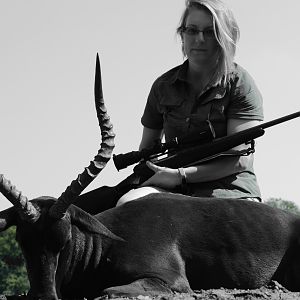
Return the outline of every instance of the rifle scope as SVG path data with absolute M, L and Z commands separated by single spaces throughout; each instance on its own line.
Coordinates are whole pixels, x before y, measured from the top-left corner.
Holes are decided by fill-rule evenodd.
M 160 141 L 157 141 L 152 148 L 145 148 L 138 151 L 133 151 L 123 154 L 113 155 L 113 160 L 116 167 L 118 171 L 127 167 L 134 164 L 138 163 L 143 160 L 148 160 L 160 156 L 164 154 L 170 154 L 171 152 L 184 147 L 188 147 L 196 144 L 203 143 L 211 141 L 215 138 L 215 132 L 211 123 L 207 121 L 204 128 L 202 132 L 192 132 L 186 135 L 179 137 L 174 137 L 169 141 L 165 143 L 161 143 Z

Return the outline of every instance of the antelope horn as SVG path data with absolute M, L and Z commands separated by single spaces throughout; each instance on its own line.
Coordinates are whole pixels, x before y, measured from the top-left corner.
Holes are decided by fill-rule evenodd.
M 97 53 L 96 63 L 95 80 L 95 103 L 97 115 L 101 132 L 101 140 L 102 138 L 101 146 L 93 161 L 91 161 L 89 166 L 80 174 L 79 174 L 77 179 L 72 181 L 71 183 L 58 199 L 56 203 L 52 206 L 49 213 L 54 218 L 59 219 L 63 217 L 67 209 L 80 194 L 98 175 L 104 168 L 111 157 L 114 146 L 114 140 L 115 134 L 113 133 L 112 126 L 110 119 L 106 112 L 103 98 L 101 78 L 101 74 L 99 58 Z
M 13 205 L 17 211 L 20 217 L 25 221 L 33 223 L 37 221 L 38 220 L 40 216 L 40 212 L 35 208 L 31 202 L 29 202 L 27 197 L 23 196 L 21 192 L 16 189 L 15 186 L 12 185 L 10 181 L 5 178 L 1 173 L 0 176 L 0 191 Z

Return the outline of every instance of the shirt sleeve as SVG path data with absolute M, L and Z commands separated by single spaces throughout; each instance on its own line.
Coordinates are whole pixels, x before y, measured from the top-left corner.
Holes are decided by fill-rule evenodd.
M 263 101 L 262 96 L 252 77 L 251 77 L 247 71 L 239 67 L 240 69 L 232 85 L 230 97 L 230 102 L 227 113 L 227 117 L 230 118 L 249 119 L 262 121 L 264 117 L 263 114 Z
M 158 83 L 156 80 L 152 86 L 152 87 L 148 96 L 147 102 L 141 120 L 142 125 L 148 128 L 155 129 L 163 129 L 163 115 L 161 111 L 159 109 L 159 104 L 158 87 Z

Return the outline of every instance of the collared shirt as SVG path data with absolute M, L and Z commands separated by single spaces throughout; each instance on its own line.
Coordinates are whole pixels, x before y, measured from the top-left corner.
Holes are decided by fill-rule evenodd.
M 163 129 L 166 141 L 179 136 L 183 136 L 189 133 L 200 131 L 207 128 L 207 121 L 210 121 L 214 128 L 217 137 L 221 137 L 227 135 L 227 119 L 232 118 L 263 121 L 262 97 L 254 81 L 246 70 L 236 63 L 227 84 L 208 85 L 198 96 L 191 95 L 187 80 L 187 73 L 188 61 L 185 61 L 183 64 L 172 69 L 161 76 L 155 81 L 151 89 L 141 121 L 145 127 L 153 129 Z M 189 184 L 196 189 L 199 196 L 209 196 L 233 198 L 260 197 L 260 192 L 256 182 L 256 178 L 252 166 L 247 171 L 215 181 L 205 183 Z

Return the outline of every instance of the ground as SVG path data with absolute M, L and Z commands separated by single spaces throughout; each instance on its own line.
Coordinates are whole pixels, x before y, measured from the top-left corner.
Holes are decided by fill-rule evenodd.
M 253 290 L 229 289 L 222 288 L 218 289 L 205 290 L 195 291 L 195 293 L 191 295 L 183 294 L 177 294 L 170 296 L 165 295 L 154 297 L 145 296 L 141 296 L 133 298 L 116 298 L 113 300 L 259 300 L 269 299 L 282 300 L 296 300 L 300 299 L 300 292 L 291 292 L 286 289 L 276 282 L 272 282 L 267 286 Z M 27 298 L 23 296 L 5 296 L 1 295 L 0 300 L 20 300 Z M 101 299 L 105 300 L 106 296 Z
M 300 299 L 300 292 L 291 292 L 286 289 L 276 282 L 272 282 L 267 286 L 263 287 L 259 289 L 252 290 L 228 289 L 216 289 L 196 291 L 194 295 L 178 294 L 171 296 L 159 296 L 154 298 L 146 296 L 140 296 L 136 298 L 131 298 L 128 300 L 257 300 L 257 299 L 261 300 L 268 299 L 293 300 Z M 124 300 L 124 298 L 118 298 L 114 300 Z

